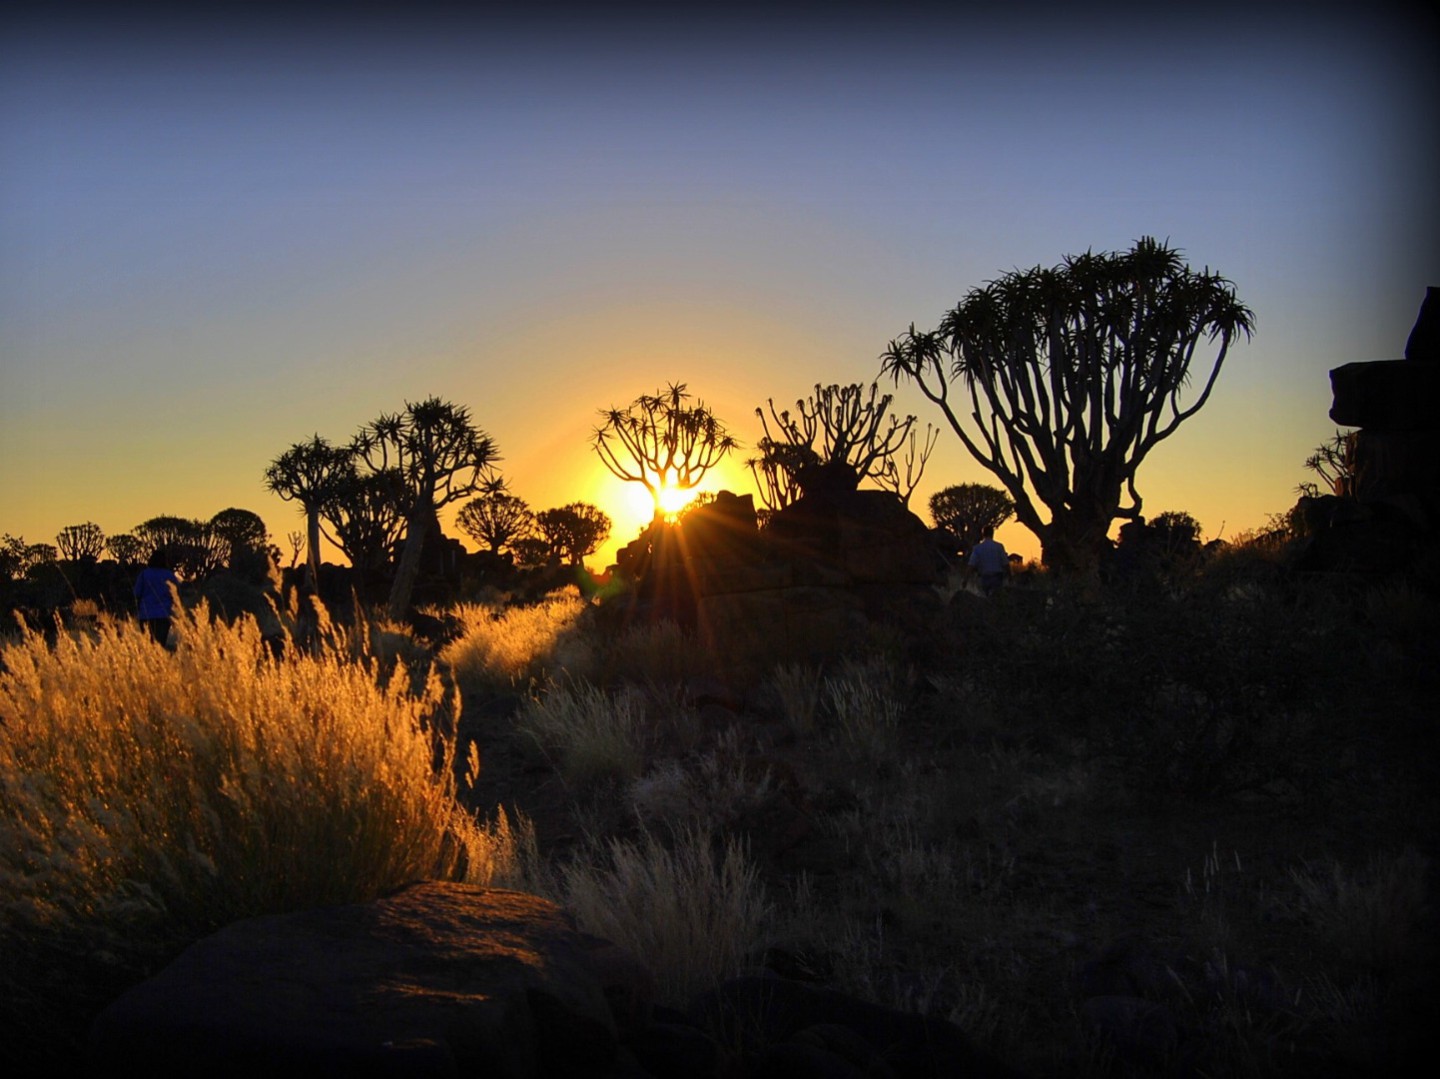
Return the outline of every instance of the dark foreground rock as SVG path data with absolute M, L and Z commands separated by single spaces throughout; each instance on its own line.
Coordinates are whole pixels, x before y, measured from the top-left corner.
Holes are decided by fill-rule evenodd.
M 371 903 L 243 920 L 192 946 L 160 974 L 128 991 L 95 1019 L 89 1038 L 90 1075 L 264 1079 L 271 1075 L 517 1079 L 823 1079 L 853 1075 L 882 1079 L 991 1079 L 1015 1074 L 978 1050 L 954 1024 L 888 1009 L 781 977 L 739 978 L 704 996 L 689 1014 L 656 1005 L 651 974 L 635 956 L 617 945 L 579 932 L 565 911 L 545 899 L 514 891 L 425 882 Z
M 1020 1074 L 978 1048 L 958 1026 L 941 1019 L 893 1010 L 836 992 L 780 977 L 747 977 L 733 980 L 696 1000 L 692 1010 L 695 1023 L 716 1033 L 722 1044 L 736 1046 L 746 1065 L 745 1075 L 793 1079 L 836 1079 L 853 1076 L 911 1079 L 1016 1079 Z
M 577 932 L 568 915 L 547 900 L 517 892 L 429 882 L 372 903 L 243 920 L 192 946 L 160 974 L 129 991 L 99 1016 L 91 1029 L 90 1054 L 93 1075 L 248 1077 L 297 1072 L 321 1075 L 550 1077 L 612 1074 L 620 1045 L 610 1002 L 648 999 L 641 967 L 616 956 L 615 947 Z

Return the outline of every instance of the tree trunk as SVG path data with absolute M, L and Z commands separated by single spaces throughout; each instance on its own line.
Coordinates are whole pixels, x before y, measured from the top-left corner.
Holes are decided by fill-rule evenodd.
M 1041 536 L 1043 563 L 1047 569 L 1057 574 L 1072 576 L 1089 576 L 1097 573 L 1102 555 L 1109 546 L 1107 535 L 1111 517 L 1098 510 L 1090 512 L 1072 510 L 1054 517 Z
M 406 538 L 389 597 L 387 608 L 388 617 L 394 620 L 401 620 L 407 614 L 420 566 L 422 551 L 430 518 L 433 514 L 422 509 L 414 513 L 407 519 Z
M 307 511 L 307 556 L 306 583 L 312 594 L 319 596 L 318 578 L 320 566 L 320 524 L 318 511 Z

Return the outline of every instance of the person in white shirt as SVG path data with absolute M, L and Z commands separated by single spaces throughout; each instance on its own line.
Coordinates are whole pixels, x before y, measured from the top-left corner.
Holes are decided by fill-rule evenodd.
M 993 538 L 993 529 L 986 529 L 981 539 L 973 548 L 968 557 L 968 565 L 978 574 L 983 593 L 988 597 L 1002 586 L 1009 572 L 1010 566 L 1008 554 L 1003 546 Z

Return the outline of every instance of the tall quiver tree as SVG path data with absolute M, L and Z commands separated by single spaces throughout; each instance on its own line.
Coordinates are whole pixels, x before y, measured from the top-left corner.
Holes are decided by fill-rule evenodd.
M 1015 502 L 1017 519 L 1040 538 L 1045 564 L 1063 572 L 1094 567 L 1114 518 L 1138 519 L 1142 502 L 1135 485 L 1135 473 L 1149 451 L 1206 403 L 1234 339 L 1252 334 L 1253 318 L 1228 281 L 1208 270 L 1193 272 L 1169 245 L 1145 236 L 1129 252 L 1075 255 L 1053 268 L 1013 272 L 970 292 L 931 332 L 916 332 L 914 325 L 881 354 L 882 369 L 896 380 L 909 379 L 937 406 L 969 452 L 1000 480 Z M 1207 345 L 1209 371 L 1186 402 L 1196 356 Z
M 284 500 L 298 502 L 306 516 L 307 582 L 312 591 L 317 588 L 320 562 L 320 518 L 328 503 L 336 496 L 344 482 L 354 471 L 352 451 L 347 447 L 335 447 L 316 433 L 310 441 L 294 444 L 271 463 L 265 471 L 265 486 Z
M 603 423 L 593 431 L 592 446 L 608 470 L 624 481 L 641 483 L 653 498 L 655 523 L 664 520 L 663 498 L 667 491 L 691 491 L 709 470 L 738 444 L 703 401 L 693 400 L 684 383 L 670 385 L 652 395 L 641 395 L 627 407 L 602 410 Z
M 417 403 L 407 402 L 404 412 L 384 415 L 362 428 L 352 443 L 352 452 L 376 474 L 395 477 L 397 505 L 402 506 L 405 523 L 405 540 L 388 601 L 388 612 L 391 618 L 402 618 L 409 608 L 425 539 L 441 508 L 480 489 L 488 481 L 488 470 L 499 458 L 492 440 L 474 425 L 467 408 L 433 397 Z

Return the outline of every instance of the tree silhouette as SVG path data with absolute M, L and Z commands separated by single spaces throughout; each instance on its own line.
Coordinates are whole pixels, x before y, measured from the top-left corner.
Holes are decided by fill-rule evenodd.
M 334 446 L 316 433 L 308 442 L 296 443 L 279 456 L 267 467 L 264 477 L 266 488 L 285 500 L 298 502 L 306 516 L 307 582 L 312 589 L 317 588 L 320 562 L 321 514 L 347 477 L 353 474 L 353 456 L 350 448 Z
M 7 580 L 16 580 L 22 578 L 28 568 L 28 546 L 22 537 L 18 537 L 5 533 L 0 538 L 0 576 Z
M 351 445 L 356 455 L 376 474 L 392 477 L 396 482 L 395 496 L 405 521 L 405 542 L 388 601 L 389 616 L 398 619 L 406 613 L 420 566 L 420 558 L 426 535 L 440 508 L 473 493 L 487 481 L 486 470 L 499 459 L 493 441 L 472 423 L 468 409 L 433 397 L 417 403 L 407 402 L 404 412 L 384 415 L 362 428 Z
M 201 580 L 211 575 L 223 566 L 228 555 L 228 545 L 209 526 L 208 522 L 169 515 L 161 515 L 149 519 L 136 526 L 132 531 L 139 540 L 147 557 L 162 549 L 168 552 L 175 569 L 189 580 Z
M 106 537 L 98 525 L 92 522 L 66 526 L 57 534 L 56 545 L 61 555 L 65 560 L 74 562 L 83 559 L 97 559 L 105 549 Z
M 471 500 L 462 507 L 456 519 L 457 526 L 472 539 L 494 555 L 512 546 L 514 542 L 532 535 L 535 528 L 535 515 L 524 500 L 501 489 L 495 489 Z
M 566 556 L 572 566 L 583 566 L 584 558 L 595 552 L 608 537 L 611 529 L 611 519 L 602 511 L 590 503 L 574 502 L 561 507 L 542 511 L 535 516 L 537 526 L 552 550 Z
M 909 331 L 891 343 L 881 357 L 883 372 L 912 381 L 937 406 L 969 452 L 1000 480 L 1015 502 L 1017 518 L 1040 538 L 1045 564 L 1062 571 L 1095 566 L 1112 520 L 1138 518 L 1142 507 L 1134 475 L 1149 451 L 1206 403 L 1234 339 L 1252 334 L 1253 314 L 1237 300 L 1232 284 L 1207 269 L 1197 274 L 1167 245 L 1145 236 L 1128 252 L 1071 256 L 1055 267 L 1013 272 L 970 292 L 931 332 Z M 1186 404 L 1181 398 L 1202 341 L 1216 349 L 1199 390 Z M 958 388 L 966 403 L 951 403 L 951 389 Z
M 984 484 L 966 483 L 944 488 L 931 496 L 929 503 L 931 516 L 936 526 L 949 532 L 955 539 L 958 550 L 969 552 L 985 533 L 999 527 L 1015 513 L 1014 501 L 1001 489 Z
M 403 535 L 405 506 L 397 495 L 404 490 L 403 480 L 392 473 L 361 473 L 352 463 L 337 477 L 332 495 L 321 509 L 321 527 L 328 539 L 344 553 L 363 580 L 369 580 L 385 566 L 395 545 Z
M 666 490 L 692 491 L 708 470 L 739 444 L 701 400 L 692 401 L 685 384 L 673 384 L 653 395 L 640 395 L 625 409 L 602 410 L 603 423 L 594 431 L 592 445 L 605 466 L 623 481 L 641 483 L 650 494 L 654 503 L 654 521 L 663 520 L 662 493 Z
M 768 400 L 769 421 L 763 408 L 755 410 L 764 430 L 759 457 L 748 462 L 768 509 L 777 510 L 795 499 L 797 490 L 804 492 L 824 483 L 840 483 L 852 490 L 867 479 L 907 501 L 919 481 L 935 439 L 929 433 L 922 449 L 913 437 L 916 416 L 899 417 L 890 412 L 893 394 L 879 395 L 878 383 L 844 385 L 816 386 L 813 396 L 796 401 L 795 410 L 776 410 L 773 398 Z M 908 444 L 910 452 L 903 476 L 895 455 Z
M 261 517 L 252 511 L 231 507 L 216 513 L 207 525 L 223 549 L 224 565 L 232 571 L 243 571 L 253 574 L 268 566 L 270 556 L 268 528 Z
M 1314 453 L 1304 461 L 1304 467 L 1320 477 L 1331 494 L 1343 497 L 1356 495 L 1360 478 L 1356 453 L 1358 431 L 1344 432 L 1337 430 L 1333 438 L 1317 447 Z M 1297 493 L 1306 497 L 1318 497 L 1321 493 L 1320 485 L 1307 481 L 1297 485 Z
M 131 533 L 121 533 L 108 537 L 106 546 L 110 554 L 115 561 L 122 566 L 129 566 L 137 563 L 143 559 L 143 542 Z

